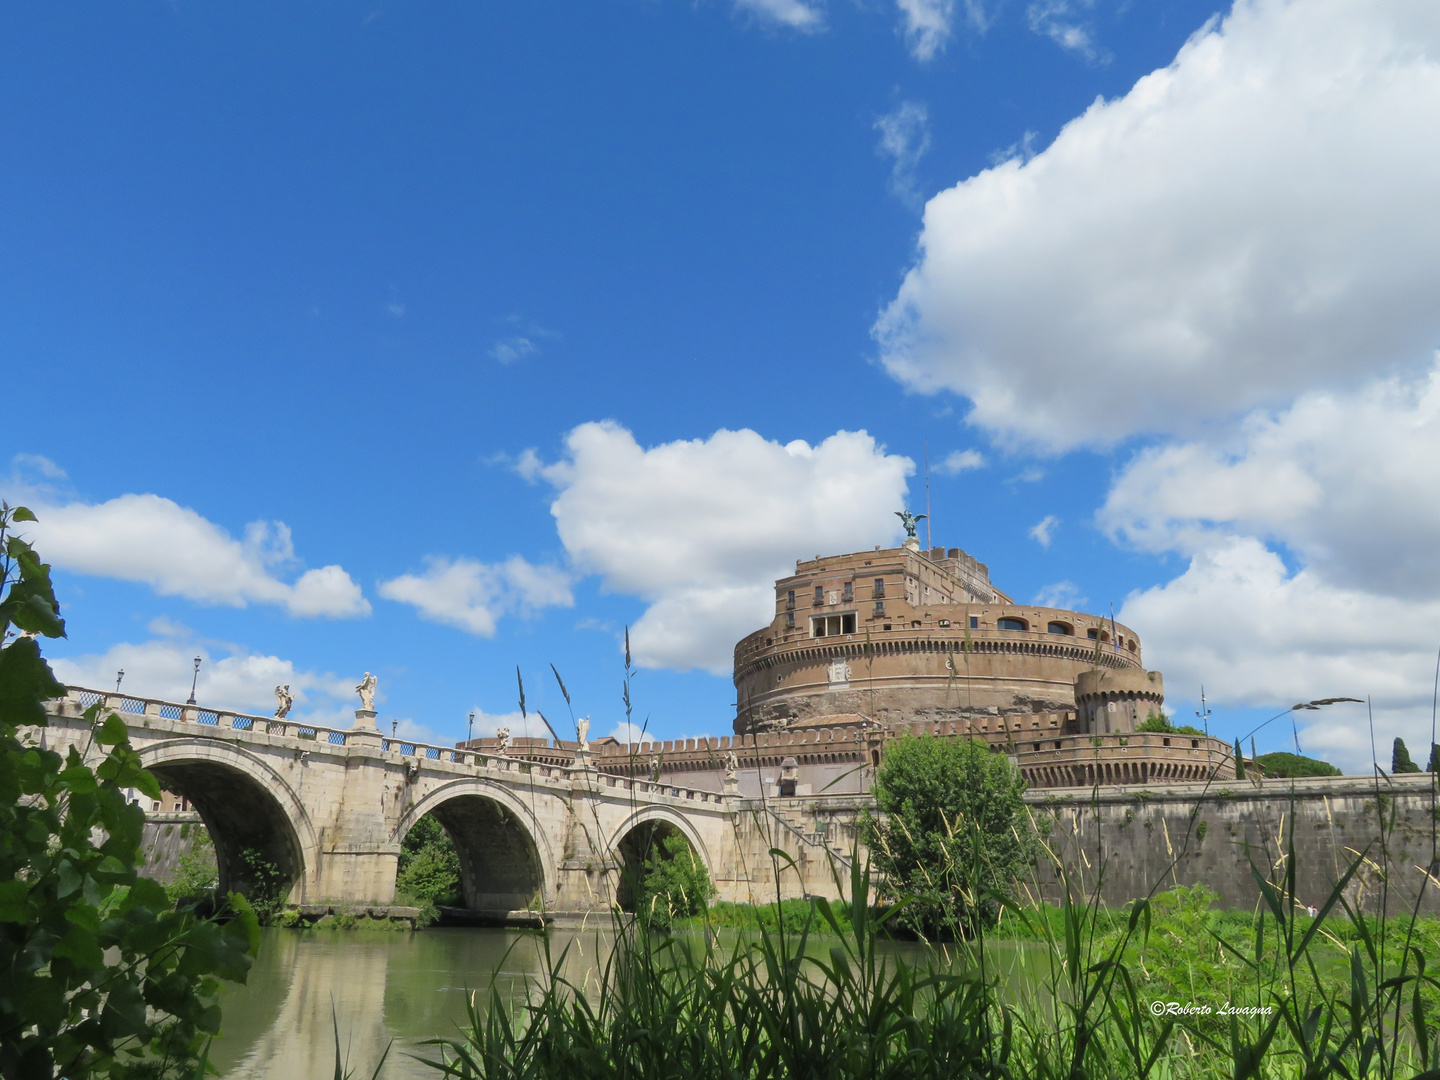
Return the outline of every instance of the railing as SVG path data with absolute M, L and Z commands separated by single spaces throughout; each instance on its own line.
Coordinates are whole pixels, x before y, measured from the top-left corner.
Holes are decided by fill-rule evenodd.
M 199 727 L 281 737 L 338 746 L 349 745 L 348 737 L 365 732 L 327 727 L 289 718 L 268 717 L 92 690 L 87 688 L 69 687 L 63 702 L 81 713 L 95 704 L 128 716 L 193 723 Z M 420 761 L 442 762 L 495 771 L 525 774 L 534 778 L 570 782 L 576 770 L 573 766 L 548 764 L 490 750 L 479 750 L 380 736 L 381 751 Z M 581 770 L 594 777 L 598 786 L 705 803 L 724 804 L 724 796 L 717 792 L 681 788 L 668 783 L 631 779 Z M 519 747 L 520 754 L 532 747 Z

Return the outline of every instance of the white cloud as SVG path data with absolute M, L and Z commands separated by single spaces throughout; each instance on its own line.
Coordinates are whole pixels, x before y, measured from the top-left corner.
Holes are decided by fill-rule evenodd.
M 661 742 L 656 737 L 631 721 L 621 721 L 608 735 L 623 744 L 632 744 L 644 742 Z
M 707 439 L 671 442 L 645 450 L 624 427 L 609 422 L 582 424 L 566 436 L 566 457 L 542 473 L 559 492 L 551 508 L 561 540 L 578 570 L 602 575 L 605 588 L 645 599 L 651 606 L 631 630 L 632 650 L 640 666 L 729 672 L 734 641 L 768 623 L 773 616 L 773 580 L 791 571 L 797 554 L 853 551 L 894 539 L 900 530 L 893 512 L 902 505 L 912 461 L 886 452 L 866 432 L 839 432 L 813 447 L 800 440 L 782 445 L 749 430 L 717 432 Z
M 537 479 L 544 464 L 539 457 L 535 448 L 525 448 L 514 462 L 513 467 L 514 471 L 529 483 L 534 483 Z
M 495 342 L 489 351 L 490 357 L 503 365 L 509 365 L 539 352 L 539 348 L 529 337 L 521 336 L 511 336 Z
M 918 209 L 922 201 L 914 171 L 931 146 L 927 107 L 922 103 L 904 101 L 889 113 L 878 118 L 872 126 L 881 133 L 876 151 L 880 156 L 892 159 L 891 176 L 887 185 L 890 193 L 903 202 Z
M 1068 610 L 1078 610 L 1088 602 L 1088 597 L 1081 595 L 1080 589 L 1072 581 L 1064 580 L 1044 587 L 1035 596 L 1033 602 L 1037 605 Z
M 807 32 L 814 32 L 824 29 L 825 24 L 823 10 L 819 5 L 806 3 L 801 0 L 736 0 L 736 10 L 748 13 L 764 21 Z
M 923 62 L 930 60 L 943 49 L 951 36 L 954 13 L 954 0 L 897 0 L 897 5 L 902 15 L 903 31 L 907 46 L 915 58 Z
M 494 636 L 500 616 L 514 611 L 527 618 L 543 607 L 573 607 L 569 574 L 557 567 L 532 564 L 517 554 L 501 562 L 490 564 L 467 558 L 448 559 L 441 556 L 427 556 L 424 574 L 406 574 L 379 584 L 378 591 L 382 597 L 414 606 L 424 619 L 456 627 L 485 638 Z
M 1043 547 L 1048 548 L 1052 541 L 1054 532 L 1060 523 L 1060 519 L 1054 515 L 1048 515 L 1028 530 L 1028 535 Z
M 126 494 L 97 505 L 76 501 L 60 505 L 32 505 L 39 521 L 26 526 L 27 533 L 48 562 L 71 572 L 146 583 L 161 595 L 181 596 L 198 602 L 238 607 L 259 603 L 279 606 L 296 616 L 350 617 L 369 614 L 370 608 L 359 587 L 338 564 L 307 571 L 290 584 L 274 573 L 296 562 L 290 530 L 283 522 L 254 522 L 247 526 L 243 543 L 192 510 L 153 494 Z
M 353 721 L 353 683 L 358 681 L 296 668 L 293 662 L 279 657 L 252 653 L 239 646 L 201 642 L 185 637 L 115 644 L 103 653 L 49 658 L 58 679 L 67 684 L 102 690 L 114 689 L 117 670 L 125 670 L 122 691 L 137 696 L 180 702 L 188 699 L 194 674 L 193 657 L 202 657 L 195 697 L 202 707 L 272 715 L 276 704 L 274 686 L 288 684 L 296 700 L 291 716 L 330 726 L 349 726 Z M 47 653 L 64 647 L 57 642 L 47 646 Z M 171 624 L 167 629 L 184 630 Z
M 964 451 L 953 451 L 934 469 L 937 473 L 943 475 L 957 475 L 965 471 L 983 468 L 986 462 L 982 454 L 975 450 L 969 449 Z
M 1194 35 L 1170 66 L 1145 76 L 1122 99 L 1096 102 L 1033 159 L 1005 161 L 932 198 L 926 208 L 917 263 L 873 329 L 888 371 L 919 392 L 952 391 L 972 399 L 970 419 L 1004 438 L 1055 450 L 1113 443 L 1137 432 L 1180 431 L 1260 405 L 1284 403 L 1306 389 L 1344 389 L 1426 357 L 1440 332 L 1440 214 L 1434 213 L 1440 142 L 1423 136 L 1440 110 L 1440 5 L 1412 0 L 1240 0 L 1228 17 Z
M 1063 48 L 1079 55 L 1091 62 L 1103 62 L 1109 59 L 1108 53 L 1100 49 L 1095 41 L 1093 28 L 1081 12 L 1088 12 L 1093 6 L 1093 0 L 1036 0 L 1026 8 L 1027 21 L 1032 32 L 1048 37 Z
M 1129 596 L 1117 618 L 1142 632 L 1147 665 L 1164 670 L 1169 697 L 1196 693 L 1201 683 L 1216 704 L 1283 708 L 1295 702 L 1330 696 L 1374 697 L 1381 764 L 1387 764 L 1390 739 L 1400 734 L 1412 745 L 1427 743 L 1440 600 L 1396 599 L 1330 584 L 1308 568 L 1290 573 L 1280 558 L 1252 536 L 1223 539 L 1194 555 L 1185 573 L 1167 583 Z M 1362 706 L 1336 706 L 1326 711 L 1301 714 L 1303 749 L 1322 754 L 1351 771 L 1364 771 L 1370 763 L 1369 733 Z
M 1306 393 L 1283 413 L 1251 415 L 1228 440 L 1169 444 L 1140 453 L 1118 476 L 1099 515 L 1100 525 L 1113 536 L 1144 550 L 1190 552 L 1212 544 L 1214 535 L 1256 535 L 1282 542 L 1327 582 L 1401 597 L 1440 597 L 1440 489 L 1440 367 L 1421 378 L 1380 380 L 1352 394 Z

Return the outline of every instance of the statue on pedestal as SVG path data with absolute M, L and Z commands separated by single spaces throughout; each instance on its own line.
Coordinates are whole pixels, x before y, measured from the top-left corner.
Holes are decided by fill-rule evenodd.
M 661 762 L 658 755 L 651 755 L 648 762 L 649 773 L 649 777 L 652 782 L 658 782 L 661 771 Z
M 511 742 L 511 732 L 509 726 L 502 726 L 497 731 L 497 735 L 499 743 L 499 754 L 508 754 Z
M 926 519 L 927 515 L 922 514 L 918 516 L 907 510 L 896 511 L 896 516 L 900 518 L 908 539 L 917 539 L 917 526 L 919 521 Z
M 293 696 L 290 692 L 290 685 L 275 687 L 275 694 L 277 701 L 277 705 L 274 715 L 275 719 L 285 719 L 293 704 Z
M 726 757 L 725 766 L 725 780 L 728 785 L 737 782 L 740 765 L 738 757 L 732 749 Z
M 589 752 L 588 734 L 590 727 L 590 720 L 587 715 L 578 719 L 576 723 L 579 749 L 583 753 Z
M 374 701 L 377 682 L 376 677 L 367 671 L 362 680 L 355 688 L 360 697 L 362 710 L 374 712 Z

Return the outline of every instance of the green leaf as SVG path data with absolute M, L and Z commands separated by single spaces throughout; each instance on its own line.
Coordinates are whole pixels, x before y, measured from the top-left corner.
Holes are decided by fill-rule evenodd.
M 16 726 L 46 726 L 48 722 L 43 702 L 64 696 L 66 688 L 55 679 L 48 665 L 41 656 L 38 643 L 33 638 L 20 638 L 0 652 L 0 723 Z
M 102 746 L 117 746 L 128 742 L 128 730 L 123 720 L 117 715 L 113 713 L 106 718 L 96 736 L 96 742 Z
M 29 886 L 25 881 L 13 880 L 0 883 L 0 922 L 28 923 L 32 917 L 28 900 Z
M 77 764 L 68 767 L 59 774 L 59 778 L 72 792 L 89 794 L 99 789 L 94 773 L 87 765 Z
M 30 509 L 24 506 L 17 506 L 12 510 L 11 517 L 11 522 L 37 521 L 36 517 Z
M 53 956 L 69 958 L 82 967 L 97 969 L 104 966 L 103 952 L 94 933 L 80 927 L 73 927 L 56 945 Z

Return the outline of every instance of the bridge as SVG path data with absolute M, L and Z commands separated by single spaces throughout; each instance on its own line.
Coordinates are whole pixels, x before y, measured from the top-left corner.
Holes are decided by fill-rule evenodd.
M 221 890 L 247 891 L 257 885 L 256 859 L 277 868 L 289 885 L 289 903 L 378 907 L 393 904 L 400 843 L 422 816 L 430 813 L 444 826 L 458 849 L 466 908 L 496 918 L 564 917 L 628 906 L 627 882 L 651 843 L 677 833 L 685 838 L 725 900 L 775 899 L 774 847 L 786 852 L 796 868 L 781 876 L 784 895 L 835 894 L 831 864 L 849 850 L 849 838 L 810 833 L 798 816 L 762 799 L 742 798 L 732 783 L 722 792 L 687 789 L 663 782 L 599 771 L 585 748 L 570 750 L 568 764 L 529 760 L 503 752 L 424 744 L 387 736 L 376 727 L 374 711 L 360 709 L 351 728 L 339 728 L 73 687 L 49 705 L 50 726 L 38 733 L 44 744 L 63 753 L 73 744 L 93 760 L 99 756 L 85 712 L 95 704 L 125 720 L 132 746 L 163 787 L 186 798 L 199 813 L 215 845 Z

